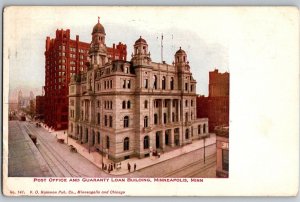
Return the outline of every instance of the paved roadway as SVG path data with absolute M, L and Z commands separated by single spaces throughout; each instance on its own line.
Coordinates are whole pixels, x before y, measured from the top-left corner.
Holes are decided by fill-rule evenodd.
M 206 160 L 205 165 L 203 159 L 203 148 L 187 153 L 152 166 L 147 167 L 128 174 L 125 176 L 130 177 L 198 177 L 205 178 L 207 177 L 212 178 L 216 177 L 216 144 L 211 145 L 206 147 L 205 154 L 206 152 Z
M 34 144 L 27 134 L 22 130 L 20 126 L 19 121 L 9 121 L 8 148 L 8 177 L 48 177 L 53 175 L 48 171 L 50 170 L 47 164 Z
M 10 121 L 9 124 L 9 136 L 14 136 L 22 131 L 23 135 L 30 133 L 37 136 L 38 143 L 37 147 L 43 159 L 44 164 L 48 164 L 43 166 L 48 168 L 47 176 L 66 177 L 215 177 L 216 155 L 216 148 L 215 144 L 206 147 L 206 163 L 203 162 L 203 148 L 179 156 L 145 168 L 121 176 L 111 175 L 103 171 L 88 160 L 79 154 L 70 152 L 69 147 L 65 144 L 58 143 L 56 137 L 43 128 L 36 128 L 34 124 L 28 122 Z M 25 163 L 25 165 L 38 165 L 40 161 L 37 161 L 33 159 L 28 159 Z M 16 147 L 12 147 L 10 143 L 10 153 L 13 153 Z M 38 174 L 35 176 L 45 176 L 45 175 Z M 23 175 L 20 172 L 18 176 Z M 20 150 L 21 146 L 17 146 Z M 8 140 L 12 141 L 11 138 Z

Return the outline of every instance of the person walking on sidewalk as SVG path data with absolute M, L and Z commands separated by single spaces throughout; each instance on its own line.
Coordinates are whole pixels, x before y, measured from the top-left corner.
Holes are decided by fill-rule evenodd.
M 135 162 L 134 165 L 134 171 L 136 171 L 136 167 L 137 167 Z

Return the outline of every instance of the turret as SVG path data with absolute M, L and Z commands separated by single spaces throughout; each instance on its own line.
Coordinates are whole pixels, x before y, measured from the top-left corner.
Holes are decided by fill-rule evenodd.
M 105 34 L 106 36 L 105 30 L 102 24 L 100 24 L 100 19 L 98 16 L 98 23 L 93 27 L 92 34 L 92 41 L 91 43 L 89 52 L 90 56 L 91 68 L 93 68 L 96 66 L 100 66 L 100 67 L 104 65 L 108 62 L 107 53 L 107 48 L 105 42 Z
M 132 60 L 135 65 L 149 64 L 150 61 L 151 63 L 150 52 L 148 52 L 148 45 L 145 39 L 144 39 L 140 36 L 141 37 L 137 40 L 136 41 L 134 45 L 134 53 L 132 55 Z

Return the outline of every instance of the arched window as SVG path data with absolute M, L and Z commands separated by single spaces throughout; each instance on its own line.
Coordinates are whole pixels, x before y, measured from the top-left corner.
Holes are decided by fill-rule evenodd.
M 198 125 L 198 134 L 201 134 L 201 125 Z
M 165 112 L 163 115 L 164 124 L 168 123 L 167 122 L 167 114 Z
M 162 78 L 162 89 L 165 90 L 166 88 L 166 79 L 164 75 Z
M 153 77 L 153 88 L 156 89 L 157 89 L 157 76 L 155 74 Z
M 104 118 L 105 120 L 104 119 L 105 123 L 104 125 L 107 126 L 107 120 L 108 122 L 107 117 L 107 116 L 106 114 Z
M 126 116 L 124 118 L 124 124 L 123 122 L 124 128 L 128 128 L 129 126 L 129 118 L 130 117 Z
M 185 100 L 185 107 L 188 107 L 188 100 Z
M 127 136 L 124 140 L 124 146 L 123 144 L 124 150 L 125 151 L 129 150 L 129 139 Z
M 148 107 L 148 101 L 146 99 L 144 102 L 144 108 L 147 109 Z
M 144 79 L 144 88 L 147 89 L 148 87 L 148 79 Z
M 145 116 L 144 119 L 144 127 L 147 128 L 148 126 L 148 116 Z
M 113 123 L 112 117 L 113 116 L 109 116 L 109 127 L 112 127 L 112 121 Z
M 188 119 L 188 112 L 186 112 L 185 115 L 185 120 L 187 123 Z
M 100 113 L 97 113 L 97 124 L 100 125 Z
M 126 101 L 123 101 L 122 104 L 122 109 L 126 109 Z
M 131 107 L 131 103 L 128 99 L 127 104 L 127 108 L 130 109 Z
M 158 124 L 158 115 L 156 114 L 154 114 L 154 124 Z
M 100 132 L 97 132 L 97 133 L 98 138 L 97 136 L 98 144 L 100 144 Z
M 175 122 L 175 114 L 176 113 L 172 112 L 172 122 Z
M 144 149 L 148 149 L 149 147 L 149 136 L 145 136 L 144 139 Z
M 185 139 L 189 139 L 189 129 L 186 129 L 185 134 Z
M 110 141 L 109 136 L 106 136 L 106 148 L 109 149 L 110 147 Z
M 193 108 L 193 100 L 191 100 L 191 105 Z
M 203 124 L 203 133 L 206 133 L 206 124 Z
M 131 81 L 129 80 L 127 80 L 127 88 L 130 89 L 131 87 Z
M 174 79 L 175 78 L 171 77 L 170 84 L 170 89 L 173 90 L 174 88 Z
M 110 101 L 110 109 L 112 109 L 112 101 Z

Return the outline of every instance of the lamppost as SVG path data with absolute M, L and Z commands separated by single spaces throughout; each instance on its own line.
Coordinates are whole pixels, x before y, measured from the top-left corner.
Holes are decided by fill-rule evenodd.
M 203 155 L 204 163 L 205 165 L 205 141 L 206 137 L 205 135 L 203 140 L 204 144 L 204 148 L 203 146 L 204 150 Z
M 103 159 L 104 151 L 103 147 L 104 149 L 103 142 L 103 137 L 102 139 L 102 148 L 101 146 L 102 150 L 102 169 L 103 171 L 103 166 L 104 164 Z

